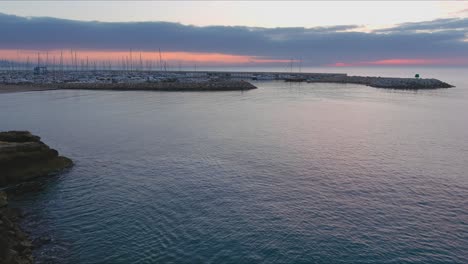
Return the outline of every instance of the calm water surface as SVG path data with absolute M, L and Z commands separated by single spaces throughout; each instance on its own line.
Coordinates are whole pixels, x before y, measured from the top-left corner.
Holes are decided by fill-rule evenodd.
M 281 82 L 257 82 L 259 89 L 246 92 L 163 92 L 59 91 L 0 94 L 0 130 L 26 129 L 41 136 L 44 141 L 75 161 L 76 165 L 68 172 L 49 180 L 43 192 L 17 197 L 15 203 L 25 209 L 31 221 L 25 225 L 36 237 L 48 233 L 54 242 L 37 251 L 37 259 L 45 263 L 468 263 L 468 78 L 465 70 L 430 69 L 423 73 L 455 84 L 458 88 L 416 92 L 379 89 L 357 85 L 321 84 L 289 84 Z M 402 69 L 375 75 L 402 75 Z

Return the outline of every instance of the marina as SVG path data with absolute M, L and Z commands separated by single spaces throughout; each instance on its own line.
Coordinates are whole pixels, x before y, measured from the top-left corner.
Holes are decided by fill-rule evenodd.
M 249 81 L 269 81 L 273 80 L 291 82 L 326 83 L 344 83 L 360 84 L 378 88 L 403 89 L 426 89 L 449 88 L 454 86 L 437 79 L 413 78 L 401 78 L 358 76 L 352 76 L 342 73 L 265 72 L 207 71 L 130 71 L 112 70 L 72 71 L 58 70 L 48 71 L 46 67 L 36 67 L 34 71 L 22 70 L 5 70 L 0 73 L 0 92 L 17 89 L 32 90 L 59 89 L 143 90 L 183 91 L 208 90 L 247 90 L 256 88 Z

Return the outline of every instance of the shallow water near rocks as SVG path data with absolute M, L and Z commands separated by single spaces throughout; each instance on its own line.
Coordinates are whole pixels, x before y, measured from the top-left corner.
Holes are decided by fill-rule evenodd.
M 28 221 L 24 226 L 36 236 L 49 235 L 53 241 L 36 251 L 38 262 L 67 263 L 468 263 L 468 80 L 461 70 L 431 69 L 434 76 L 457 86 L 457 88 L 425 91 L 403 91 L 379 89 L 358 85 L 323 84 L 292 84 L 280 82 L 255 82 L 259 89 L 245 92 L 126 92 L 100 91 L 43 91 L 0 95 L 0 130 L 25 129 L 41 136 L 44 142 L 75 161 L 75 167 L 59 176 L 47 179 L 44 191 L 14 198 L 14 204 L 25 209 Z

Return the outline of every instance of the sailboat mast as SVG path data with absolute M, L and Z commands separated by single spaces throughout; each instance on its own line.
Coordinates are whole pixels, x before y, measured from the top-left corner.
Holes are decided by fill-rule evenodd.
M 159 57 L 160 71 L 162 71 L 162 58 L 161 51 L 159 48 Z
M 78 71 L 78 62 L 77 57 L 77 53 L 75 50 L 75 71 Z
M 129 53 L 130 63 L 130 71 L 132 71 L 133 67 L 132 51 L 132 50 L 131 48 L 130 51 L 130 55 Z
M 60 69 L 63 73 L 63 52 L 61 49 L 60 58 Z
M 142 55 L 140 51 L 139 57 L 140 61 L 140 71 L 144 70 L 143 69 Z

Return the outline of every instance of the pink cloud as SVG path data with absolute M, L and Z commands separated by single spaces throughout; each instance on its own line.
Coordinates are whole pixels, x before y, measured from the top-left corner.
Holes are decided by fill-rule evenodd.
M 358 66 L 376 66 L 374 65 L 383 66 L 417 66 L 432 65 L 449 66 L 453 66 L 468 65 L 468 58 L 457 58 L 435 59 L 423 59 L 401 58 L 396 58 L 392 59 L 386 59 L 371 61 L 342 62 L 337 62 L 330 65 L 337 67 Z
M 58 50 L 53 50 L 46 52 L 40 52 L 40 58 L 43 63 L 48 58 L 49 63 L 56 62 L 57 64 L 62 56 L 64 64 L 71 63 L 72 57 L 79 62 L 88 60 L 93 61 L 109 61 L 117 63 L 130 60 L 130 55 L 132 62 L 138 64 L 140 61 L 140 57 L 143 62 L 159 62 L 159 52 L 145 52 L 133 51 L 131 55 L 129 51 L 113 51 L 91 50 L 82 50 L 74 51 L 66 50 L 62 51 Z M 290 63 L 290 60 L 270 58 L 256 56 L 227 54 L 223 53 L 206 53 L 178 51 L 176 52 L 162 52 L 161 55 L 162 60 L 174 63 L 183 62 L 181 63 L 214 64 L 238 65 L 247 64 L 260 64 L 283 63 Z M 0 50 L 0 59 L 4 59 L 24 62 L 28 61 L 32 62 L 36 62 L 38 57 L 38 51 L 30 50 L 5 50 Z

